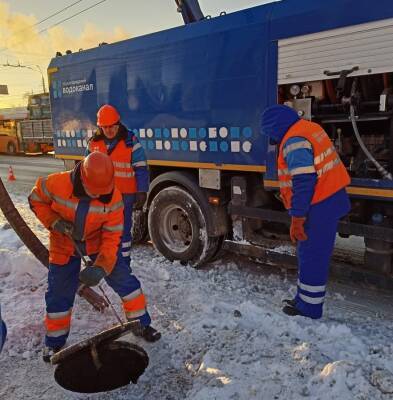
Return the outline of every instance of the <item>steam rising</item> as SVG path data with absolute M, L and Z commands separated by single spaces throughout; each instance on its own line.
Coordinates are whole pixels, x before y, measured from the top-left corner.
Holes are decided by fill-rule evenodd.
M 6 63 L 15 64 L 34 65 L 38 64 L 41 68 L 45 77 L 47 68 L 50 60 L 59 51 L 63 53 L 69 49 L 73 51 L 95 47 L 101 42 L 111 43 L 131 37 L 130 33 L 121 27 L 113 27 L 112 32 L 107 32 L 90 22 L 85 23 L 82 31 L 78 36 L 67 30 L 67 23 L 52 28 L 47 31 L 40 33 L 38 32 L 70 14 L 64 13 L 39 25 L 34 26 L 44 15 L 38 18 L 34 15 L 23 14 L 11 11 L 8 3 L 0 0 L 0 64 Z M 18 68 L 0 68 L 0 84 L 9 84 L 10 95 L 8 99 L 0 96 L 0 107 L 4 107 L 8 104 L 13 106 L 15 102 L 23 104 L 26 102 L 21 97 L 23 93 L 33 90 L 37 93 L 39 89 L 40 78 L 35 72 Z M 82 14 L 77 17 L 81 21 L 88 19 L 87 15 Z M 28 83 L 34 81 L 34 85 Z M 16 95 L 19 97 L 16 102 Z

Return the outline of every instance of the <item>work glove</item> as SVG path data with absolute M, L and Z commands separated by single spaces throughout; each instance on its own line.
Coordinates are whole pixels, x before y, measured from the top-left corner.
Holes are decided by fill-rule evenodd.
M 51 226 L 53 230 L 66 235 L 72 236 L 74 230 L 74 226 L 71 222 L 63 220 L 63 219 L 60 218 L 53 222 Z
M 93 266 L 88 266 L 83 269 L 79 274 L 79 278 L 80 282 L 89 287 L 98 285 L 101 280 L 106 276 L 106 272 L 103 268 L 98 266 L 92 265 Z
M 298 217 L 292 216 L 291 224 L 290 229 L 290 237 L 292 242 L 295 243 L 299 240 L 300 241 L 304 241 L 308 239 L 308 238 L 304 230 L 304 224 L 307 218 L 303 217 Z
M 145 204 L 147 197 L 147 193 L 145 192 L 137 192 L 135 195 L 135 200 L 133 205 L 133 209 L 140 210 L 138 209 L 142 209 L 144 204 Z

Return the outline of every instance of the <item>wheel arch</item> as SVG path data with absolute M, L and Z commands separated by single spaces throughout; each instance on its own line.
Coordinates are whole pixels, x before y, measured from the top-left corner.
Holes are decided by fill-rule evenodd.
M 216 206 L 209 205 L 207 193 L 198 185 L 197 178 L 192 173 L 181 171 L 172 171 L 163 173 L 158 176 L 151 182 L 146 206 L 148 210 L 154 197 L 164 188 L 176 185 L 181 187 L 192 195 L 198 203 L 203 213 L 206 217 L 207 232 L 209 236 L 217 237 L 226 235 L 229 228 L 229 222 L 226 207 L 222 205 Z

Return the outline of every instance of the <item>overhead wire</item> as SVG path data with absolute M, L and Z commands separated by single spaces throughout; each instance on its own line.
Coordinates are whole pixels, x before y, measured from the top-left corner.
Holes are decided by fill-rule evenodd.
M 37 32 L 37 34 L 40 34 L 71 19 L 95 7 L 109 0 L 101 0 L 97 2 L 88 7 L 85 8 L 72 15 L 49 26 Z M 8 50 L 8 47 L 2 47 L 4 48 L 0 48 L 0 53 L 2 53 L 6 50 Z M 17 45 L 22 43 L 26 41 L 27 40 L 25 40 L 18 42 L 13 45 Z M 32 40 L 32 38 L 29 39 Z
M 44 22 L 63 12 L 77 4 L 86 0 L 78 0 L 48 16 L 44 18 L 32 25 L 18 31 L 13 34 L 14 36 L 24 32 L 39 25 Z
M 69 20 L 101 4 L 107 1 L 108 0 L 101 0 L 96 3 L 84 9 L 79 11 L 79 12 L 72 15 L 50 26 L 39 31 L 38 30 L 38 34 L 42 33 L 56 26 L 60 25 L 60 24 Z
M 71 4 L 58 11 L 43 19 L 31 26 L 33 27 L 38 25 L 61 13 L 72 7 L 77 4 L 85 0 L 78 0 Z

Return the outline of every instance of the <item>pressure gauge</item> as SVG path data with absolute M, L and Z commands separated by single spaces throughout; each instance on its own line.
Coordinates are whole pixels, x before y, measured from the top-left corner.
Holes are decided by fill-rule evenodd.
M 302 93 L 304 97 L 308 96 L 311 91 L 311 89 L 309 85 L 303 85 L 301 89 L 301 93 Z
M 295 97 L 300 93 L 300 86 L 295 84 L 290 87 L 290 94 Z

